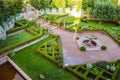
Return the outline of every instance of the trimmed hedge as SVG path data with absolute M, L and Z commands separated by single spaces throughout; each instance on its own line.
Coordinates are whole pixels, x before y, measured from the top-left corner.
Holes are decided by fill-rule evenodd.
M 44 32 L 42 27 L 39 27 L 40 31 L 39 29 L 39 33 L 38 33 L 32 29 L 28 28 L 25 29 L 25 30 L 34 35 L 43 35 L 43 31 Z
M 57 36 L 52 35 L 51 38 L 53 39 L 44 44 L 39 46 L 39 47 L 36 48 L 35 52 L 45 57 L 49 60 L 53 62 L 54 63 L 59 65 L 59 67 L 62 67 L 63 63 L 62 56 L 62 50 L 61 43 L 59 38 L 61 37 Z
M 101 48 L 102 50 L 106 50 L 108 48 L 104 45 L 102 45 Z
M 82 51 L 86 51 L 86 47 L 85 46 L 81 46 L 80 49 Z
M 29 23 L 29 21 L 25 19 L 24 19 L 26 22 L 26 24 L 22 24 L 18 22 L 16 22 L 14 23 L 22 26 L 18 27 L 15 27 L 7 31 L 7 34 L 15 32 L 23 29 L 27 27 Z
M 20 42 L 14 45 L 9 46 L 4 48 L 0 50 L 0 54 L 2 54 L 10 50 L 12 50 L 16 48 L 17 47 L 21 46 L 30 42 L 41 37 L 43 35 L 40 34 L 32 38 L 25 41 Z
M 86 68 L 86 64 L 82 64 L 74 66 L 70 65 L 72 66 L 68 66 L 64 68 L 71 72 L 75 75 L 79 77 L 80 79 L 81 80 L 92 80 L 90 79 L 95 80 L 104 80 L 108 79 L 115 80 L 119 80 L 119 75 L 116 74 L 119 73 L 120 68 L 118 64 L 115 63 L 117 62 L 110 62 L 109 65 L 112 66 L 113 64 L 117 64 L 114 66 L 116 67 L 116 71 L 114 72 L 112 72 L 108 70 L 97 66 L 93 63 L 92 65 L 93 67 L 89 69 Z

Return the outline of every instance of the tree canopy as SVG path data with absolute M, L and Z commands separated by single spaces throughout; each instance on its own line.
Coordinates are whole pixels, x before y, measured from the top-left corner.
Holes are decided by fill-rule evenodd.
M 94 3 L 96 4 L 95 5 L 92 13 L 94 17 L 104 21 L 109 21 L 114 19 L 116 15 L 116 7 L 111 1 L 103 2 L 104 1 L 100 2 L 102 1 L 98 1 Z
M 29 0 L 30 4 L 37 9 L 42 9 L 51 7 L 51 4 L 52 0 Z
M 2 21 L 7 19 L 9 16 L 14 15 L 17 13 L 19 13 L 23 10 L 22 9 L 24 6 L 23 0 L 0 0 L 0 19 L 1 23 Z

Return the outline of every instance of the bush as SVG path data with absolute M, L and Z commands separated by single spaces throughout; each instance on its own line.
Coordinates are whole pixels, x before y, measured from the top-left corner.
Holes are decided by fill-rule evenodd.
M 101 48 L 102 50 L 106 50 L 107 49 L 105 45 L 102 45 Z
M 76 37 L 77 40 L 79 40 L 79 37 Z
M 8 54 L 11 58 L 15 56 L 15 53 L 12 49 Z
M 100 61 L 95 63 L 96 65 L 97 66 L 103 68 L 107 69 L 106 68 L 106 67 L 108 64 L 108 62 L 106 61 Z
M 86 47 L 85 46 L 81 46 L 80 49 L 81 51 L 85 51 L 86 49 Z
M 120 78 L 120 68 L 118 72 L 115 80 L 119 80 Z
M 116 61 L 118 65 L 119 63 L 120 65 L 120 59 L 119 59 Z
M 89 69 L 93 67 L 92 64 L 88 63 L 87 65 L 86 63 L 86 68 Z
M 116 71 L 116 67 L 115 66 L 111 66 L 110 69 L 111 72 L 115 72 Z

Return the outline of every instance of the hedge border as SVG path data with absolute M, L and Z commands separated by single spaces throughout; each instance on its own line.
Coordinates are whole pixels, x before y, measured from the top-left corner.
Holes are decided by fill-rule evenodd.
M 21 46 L 30 42 L 41 37 L 43 34 L 40 34 L 32 38 L 25 41 L 22 41 L 18 43 L 4 48 L 0 50 L 0 54 L 2 54 L 8 51 L 16 48 L 17 47 Z
M 46 54 L 44 54 L 45 52 L 40 51 L 40 47 L 37 47 L 35 50 L 35 52 L 41 55 L 52 62 L 60 67 L 63 67 L 63 63 L 61 63 L 56 60 L 52 57 Z M 60 38 L 59 39 L 59 44 L 60 42 L 59 47 L 60 52 L 59 52 L 62 56 L 62 50 L 61 45 Z M 54 35 L 52 35 L 50 36 L 54 38 L 55 37 L 56 38 L 57 37 L 61 37 L 57 35 L 58 36 Z M 46 44 L 46 43 L 42 45 L 40 46 L 42 46 Z M 49 42 L 49 41 L 48 40 L 48 42 Z
M 105 76 L 102 76 L 104 72 L 112 76 L 111 78 L 111 80 L 116 80 L 117 77 L 120 77 L 117 75 L 119 72 L 120 70 L 119 64 L 116 64 L 117 62 L 109 62 L 109 65 L 116 64 L 115 66 L 116 66 L 116 71 L 114 73 L 112 73 L 106 70 L 107 70 L 96 66 L 95 63 L 92 64 L 93 65 L 93 67 L 97 67 L 98 69 L 100 69 L 100 73 L 97 74 L 89 69 L 87 69 L 85 66 L 86 64 L 76 65 L 76 66 L 72 66 L 72 65 L 65 67 L 65 69 L 72 73 L 76 76 L 83 79 L 82 80 L 92 80 L 87 77 L 86 77 L 88 75 L 88 73 L 91 73 L 94 74 L 96 77 L 94 80 L 98 80 L 100 77 L 101 79 L 106 80 L 107 78 Z M 85 71 L 84 74 L 81 73 L 79 71 L 77 71 L 79 68 L 85 69 Z M 72 67 L 76 67 L 73 70 Z M 83 67 L 84 66 L 84 67 Z
M 7 34 L 15 32 L 23 29 L 27 27 L 29 23 L 29 21 L 25 19 L 23 19 L 27 21 L 27 23 L 26 24 L 22 24 L 17 22 L 14 23 L 16 23 L 22 26 L 18 27 L 11 29 L 7 31 Z
M 38 33 L 28 28 L 25 29 L 25 30 L 34 35 L 43 35 L 44 32 L 42 27 L 40 25 L 39 29 L 40 27 L 40 33 Z

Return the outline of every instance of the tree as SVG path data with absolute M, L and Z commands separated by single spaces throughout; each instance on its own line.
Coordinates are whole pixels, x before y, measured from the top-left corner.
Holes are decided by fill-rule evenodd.
M 41 10 L 41 0 L 30 0 L 30 4 L 34 7 L 39 10 L 40 8 Z
M 96 3 L 95 1 L 95 5 L 94 8 L 92 12 L 92 14 L 94 17 L 99 19 L 103 21 L 110 21 L 114 19 L 116 14 L 116 9 L 115 5 L 111 2 L 110 1 L 104 2 L 97 1 Z
M 117 6 L 116 11 L 116 20 L 120 20 L 120 6 Z
M 66 1 L 64 0 L 52 0 L 52 5 L 53 5 L 57 8 L 65 8 L 66 4 Z
M 41 0 L 41 8 L 47 8 L 51 7 L 51 0 Z
M 91 8 L 95 7 L 94 6 L 94 0 L 83 0 L 82 3 L 82 9 L 87 10 L 88 7 Z
M 51 7 L 51 4 L 52 0 L 31 0 L 29 1 L 32 6 L 39 10 L 39 9 L 43 9 Z
M 0 0 L 0 20 L 1 22 L 7 19 L 9 16 L 14 15 L 17 13 L 19 13 L 23 10 L 22 9 L 24 6 L 23 0 Z

